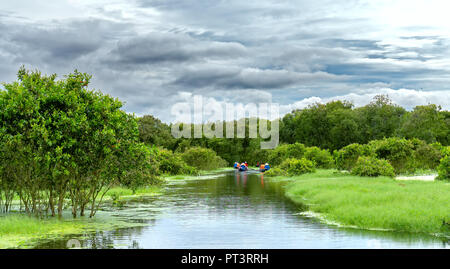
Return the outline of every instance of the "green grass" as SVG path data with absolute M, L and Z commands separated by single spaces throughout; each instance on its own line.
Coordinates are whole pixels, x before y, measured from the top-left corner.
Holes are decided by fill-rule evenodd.
M 82 232 L 85 226 L 85 224 L 77 222 L 70 222 L 59 220 L 54 218 L 48 219 L 40 219 L 19 214 L 10 214 L 5 216 L 0 216 L 0 249 L 20 247 L 20 246 L 28 243 L 32 240 L 55 236 L 59 236 L 71 234 L 78 234 Z
M 307 206 L 310 211 L 321 214 L 327 221 L 341 224 L 347 226 L 354 226 L 367 229 L 386 229 L 398 231 L 416 232 L 449 236 L 449 224 L 444 225 L 443 220 L 450 224 L 450 182 L 399 181 L 386 177 L 378 177 L 374 178 L 354 176 L 331 170 L 319 170 L 315 173 L 290 178 L 290 182 L 286 187 L 286 195 L 293 201 Z M 283 180 L 279 176 L 276 180 Z
M 112 188 L 105 194 L 105 198 L 114 196 L 119 197 L 130 196 L 151 195 L 157 195 L 161 194 L 162 189 L 161 186 L 155 185 L 154 186 L 150 186 L 139 188 L 134 192 L 130 189 L 122 187 L 117 186 Z

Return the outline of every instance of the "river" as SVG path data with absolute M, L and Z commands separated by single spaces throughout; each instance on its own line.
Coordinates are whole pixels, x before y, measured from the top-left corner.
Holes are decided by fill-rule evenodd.
M 285 198 L 283 194 L 283 183 L 268 180 L 258 173 L 230 171 L 188 180 L 171 180 L 165 186 L 164 195 L 144 197 L 130 201 L 122 208 L 104 207 L 114 216 L 120 217 L 131 223 L 140 223 L 139 227 L 122 228 L 111 231 L 100 231 L 83 235 L 79 235 L 43 241 L 35 248 L 65 248 L 69 239 L 77 239 L 83 248 L 215 248 L 238 249 L 265 248 L 275 249 L 280 248 L 312 249 L 371 248 L 449 248 L 448 241 L 430 236 L 405 233 L 340 228 L 322 223 L 315 219 L 297 214 L 303 209 Z

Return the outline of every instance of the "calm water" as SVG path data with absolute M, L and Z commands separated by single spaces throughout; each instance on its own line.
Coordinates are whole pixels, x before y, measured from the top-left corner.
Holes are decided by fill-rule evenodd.
M 266 180 L 259 174 L 236 172 L 232 171 L 221 175 L 192 180 L 171 182 L 166 185 L 166 194 L 156 197 L 149 197 L 130 202 L 123 209 L 114 209 L 114 215 L 129 222 L 145 224 L 141 227 L 125 228 L 107 232 L 99 232 L 81 236 L 72 236 L 62 239 L 43 242 L 37 248 L 65 248 L 69 239 L 78 239 L 84 248 L 449 248 L 448 241 L 428 236 L 400 233 L 365 231 L 354 229 L 344 229 L 322 224 L 313 219 L 297 215 L 303 209 L 283 198 L 283 183 L 277 183 Z

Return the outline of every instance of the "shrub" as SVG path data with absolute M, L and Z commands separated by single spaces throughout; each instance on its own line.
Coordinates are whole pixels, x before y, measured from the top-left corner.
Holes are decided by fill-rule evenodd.
M 447 155 L 440 160 L 440 163 L 437 169 L 438 171 L 438 175 L 437 179 L 440 180 L 450 180 L 450 156 Z
M 331 168 L 334 166 L 334 162 L 333 158 L 328 150 L 323 150 L 317 147 L 307 147 L 304 156 L 305 158 L 314 162 L 315 162 L 317 168 Z
M 227 162 L 217 155 L 215 151 L 211 149 L 198 147 L 191 147 L 181 154 L 181 158 L 189 165 L 201 170 L 210 170 L 215 169 L 226 166 Z
M 269 155 L 269 161 L 274 165 L 279 165 L 285 160 L 289 158 L 295 158 L 299 159 L 299 158 L 303 157 L 306 148 L 303 144 L 299 143 L 294 143 L 296 144 L 287 144 L 281 145 L 272 151 Z
M 419 169 L 436 169 L 439 164 L 440 160 L 443 156 L 441 152 L 442 147 L 437 143 L 429 145 L 425 141 L 414 138 L 410 140 L 412 141 L 414 148 L 414 152 L 412 160 L 408 166 L 408 170 L 413 171 Z
M 180 155 L 173 152 L 169 150 L 160 148 L 159 149 L 155 148 L 153 152 L 155 156 L 155 160 L 158 164 L 159 171 L 164 174 L 174 175 L 181 174 L 186 174 L 190 175 L 197 174 L 198 170 L 194 167 L 190 166 L 182 159 Z
M 410 164 L 413 162 L 414 144 L 409 140 L 402 138 L 392 137 L 379 140 L 374 140 L 369 142 L 368 145 L 372 148 L 375 153 L 377 158 L 387 160 L 393 166 L 396 173 L 406 172 L 415 170 L 413 165 Z
M 270 176 L 288 176 L 288 174 L 286 170 L 283 170 L 279 167 L 274 167 L 276 168 L 272 168 L 264 173 L 267 175 Z
M 354 167 L 352 168 L 351 173 L 355 175 L 366 176 L 385 176 L 394 177 L 394 169 L 388 161 L 374 158 L 375 157 L 360 156 L 357 161 Z
M 279 165 L 285 160 L 289 158 L 294 158 L 299 159 L 303 157 L 305 153 L 306 149 L 306 148 L 303 144 L 299 143 L 296 143 L 292 144 L 284 144 L 279 146 L 271 151 L 270 152 L 268 156 L 268 160 L 271 165 Z
M 374 153 L 371 148 L 367 145 L 363 145 L 355 143 L 347 146 L 337 151 L 334 151 L 334 157 L 337 168 L 341 170 L 346 170 L 350 171 L 360 156 L 374 156 Z
M 290 175 L 288 176 L 300 175 L 306 173 L 314 172 L 315 170 L 315 163 L 312 161 L 304 158 L 298 159 L 290 158 L 285 160 L 281 163 L 279 167 L 274 168 L 268 171 L 268 175 Z
M 450 154 L 450 146 L 442 146 L 440 149 L 442 156 L 449 156 Z

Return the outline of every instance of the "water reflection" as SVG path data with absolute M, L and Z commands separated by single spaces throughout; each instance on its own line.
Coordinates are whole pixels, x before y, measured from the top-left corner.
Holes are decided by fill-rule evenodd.
M 78 238 L 85 248 L 287 248 L 449 248 L 447 240 L 424 235 L 337 228 L 322 224 L 316 220 L 296 214 L 303 208 L 286 200 L 283 194 L 284 183 L 265 180 L 263 174 L 256 171 L 241 172 L 233 171 L 222 176 L 205 179 L 169 182 L 164 196 L 142 198 L 131 202 L 121 209 L 114 209 L 115 217 L 131 223 L 145 223 L 140 227 L 128 228 L 105 232 L 101 231 L 94 233 L 45 242 L 37 247 L 42 248 L 64 248 L 68 238 Z M 103 210 L 112 210 L 106 206 Z

